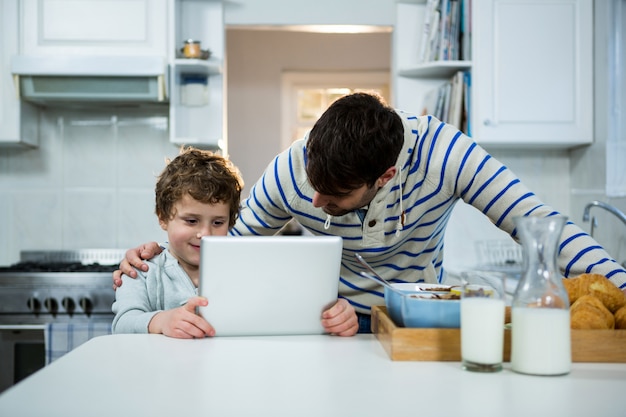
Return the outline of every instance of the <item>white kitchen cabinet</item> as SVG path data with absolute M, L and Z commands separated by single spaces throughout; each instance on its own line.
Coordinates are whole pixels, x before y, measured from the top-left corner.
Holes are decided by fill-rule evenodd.
M 39 144 L 38 131 L 38 109 L 29 103 L 21 102 L 18 98 L 14 81 L 11 72 L 11 57 L 17 53 L 18 47 L 17 29 L 18 23 L 18 0 L 3 0 L 0 4 L 0 147 L 24 146 L 35 147 Z
M 225 37 L 223 1 L 217 0 L 9 0 L 15 9 L 13 20 L 1 29 L 8 34 L 2 37 L 16 41 L 12 50 L 2 47 L 3 65 L 1 117 L 11 121 L 2 130 L 23 128 L 27 126 L 19 112 L 20 107 L 33 107 L 17 100 L 9 101 L 10 81 L 10 55 L 17 54 L 34 57 L 103 56 L 107 57 L 142 56 L 161 57 L 170 65 L 166 93 L 169 103 L 169 119 L 170 141 L 178 145 L 191 145 L 204 148 L 226 150 L 225 95 Z M 186 39 L 200 40 L 202 49 L 210 51 L 210 59 L 189 59 L 181 57 L 181 49 Z
M 426 94 L 434 88 L 448 81 L 457 70 L 471 70 L 470 118 L 471 134 L 479 144 L 489 148 L 523 148 L 538 147 L 567 148 L 591 143 L 593 139 L 592 40 L 592 0 L 556 0 L 541 2 L 534 0 L 471 0 L 471 61 L 439 61 L 423 64 L 418 62 L 418 53 L 422 38 L 426 0 L 403 0 L 396 5 L 397 20 L 394 35 L 394 94 L 396 106 L 405 110 L 420 113 L 424 107 Z
M 174 47 L 169 51 L 170 71 L 170 142 L 180 145 L 190 145 L 215 150 L 220 149 L 227 154 L 225 111 L 226 106 L 225 77 L 225 37 L 223 3 L 217 0 L 173 0 L 170 13 Z M 180 52 L 184 45 L 184 41 L 189 39 L 200 41 L 200 49 L 210 51 L 210 59 L 192 59 L 180 57 Z
M 21 0 L 20 22 L 21 55 L 71 55 L 75 54 L 120 56 L 129 55 L 138 55 L 167 56 L 168 47 L 168 36 L 167 0 L 133 0 L 129 1 L 111 0 Z

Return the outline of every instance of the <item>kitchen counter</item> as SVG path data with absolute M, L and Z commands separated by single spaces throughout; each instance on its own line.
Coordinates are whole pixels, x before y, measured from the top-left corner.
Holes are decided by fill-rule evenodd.
M 459 362 L 392 362 L 374 335 L 360 335 L 350 338 L 327 336 L 229 337 L 183 340 L 157 335 L 111 335 L 96 337 L 0 395 L 0 416 L 108 416 L 262 416 L 388 416 L 393 415 L 526 417 L 537 414 L 545 416 L 626 416 L 626 364 L 574 363 L 570 375 L 557 377 L 526 376 L 512 372 L 507 362 L 503 371 L 495 374 L 479 374 L 462 371 Z

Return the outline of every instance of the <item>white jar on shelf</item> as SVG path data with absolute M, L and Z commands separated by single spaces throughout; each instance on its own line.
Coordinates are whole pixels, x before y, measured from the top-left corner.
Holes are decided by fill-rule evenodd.
M 196 74 L 183 74 L 181 81 L 181 105 L 188 106 L 194 107 L 199 106 L 204 106 L 208 105 L 208 78 L 206 75 Z

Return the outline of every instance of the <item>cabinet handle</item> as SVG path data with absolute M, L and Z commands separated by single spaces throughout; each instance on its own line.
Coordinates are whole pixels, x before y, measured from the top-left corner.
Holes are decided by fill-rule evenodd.
M 492 124 L 491 120 L 489 119 L 485 119 L 483 123 L 486 126 L 491 126 Z

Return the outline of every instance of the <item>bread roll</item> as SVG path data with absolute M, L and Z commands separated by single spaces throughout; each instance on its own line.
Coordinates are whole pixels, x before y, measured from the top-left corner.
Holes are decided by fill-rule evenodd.
M 613 329 L 615 325 L 615 320 L 613 315 L 598 298 L 591 295 L 583 295 L 577 299 L 570 309 L 571 329 Z
M 618 329 L 626 329 L 626 306 L 625 306 L 616 311 L 614 316 L 615 318 L 615 328 Z
M 569 301 L 571 306 L 579 297 L 579 287 L 580 281 L 576 278 L 563 278 L 563 284 L 568 294 Z
M 615 313 L 617 310 L 626 305 L 626 295 L 603 275 L 595 274 L 583 274 L 575 278 L 567 279 L 562 280 L 568 293 L 571 305 L 584 295 L 592 295 L 599 299 L 611 313 Z

